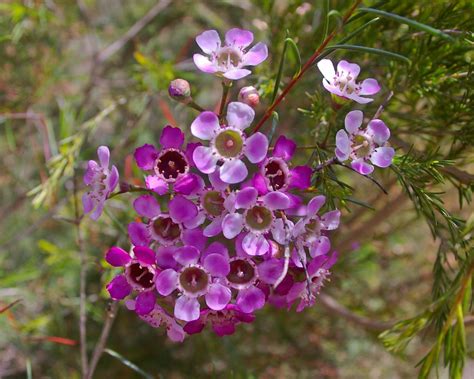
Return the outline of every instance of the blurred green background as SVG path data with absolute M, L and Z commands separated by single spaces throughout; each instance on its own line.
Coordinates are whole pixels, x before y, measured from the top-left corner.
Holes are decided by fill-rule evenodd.
M 223 33 L 233 26 L 248 28 L 269 45 L 269 59 L 231 89 L 234 97 L 243 85 L 257 85 L 262 96 L 257 114 L 261 116 L 270 99 L 286 35 L 296 42 L 304 62 L 322 41 L 323 1 L 263 0 L 216 1 L 34 0 L 3 0 L 0 4 L 0 309 L 19 299 L 19 303 L 0 313 L 0 378 L 80 378 L 80 365 L 78 320 L 80 261 L 71 219 L 75 218 L 72 202 L 72 166 L 79 167 L 78 176 L 101 143 L 111 147 L 112 161 L 118 166 L 124 180 L 132 182 L 141 177 L 130 156 L 137 145 L 156 142 L 164 125 L 170 123 L 186 130 L 197 113 L 174 102 L 166 95 L 169 81 L 179 76 L 190 81 L 195 101 L 212 110 L 221 98 L 220 80 L 196 71 L 191 58 L 198 50 L 193 37 L 210 27 Z M 436 337 L 429 329 L 414 339 L 404 354 L 390 354 L 376 336 L 397 320 L 412 318 L 432 303 L 433 268 L 439 253 L 448 244 L 442 216 L 435 240 L 426 221 L 440 216 L 418 213 L 391 170 L 379 170 L 375 176 L 389 192 L 386 196 L 371 182 L 336 168 L 337 175 L 354 188 L 342 190 L 333 181 L 324 179 L 320 186 L 343 210 L 342 226 L 332 235 L 340 257 L 322 298 L 314 307 L 299 314 L 267 307 L 258 313 L 254 324 L 239 326 L 235 335 L 220 339 L 207 330 L 178 344 L 170 343 L 161 329 L 154 330 L 121 305 L 106 346 L 156 378 L 411 378 L 417 376 L 416 364 L 426 353 Z M 384 86 L 374 103 L 362 108 L 371 116 L 391 89 L 395 93 L 382 117 L 393 132 L 398 156 L 418 151 L 421 156 L 453 160 L 442 172 L 444 183 L 427 178 L 422 185 L 440 196 L 442 208 L 473 223 L 473 210 L 468 203 L 473 185 L 473 173 L 472 45 L 473 9 L 471 1 L 421 1 L 363 2 L 439 28 L 457 39 L 452 43 L 392 21 L 379 20 L 356 36 L 351 43 L 395 52 L 411 59 L 411 64 L 385 56 L 349 51 L 336 51 L 331 57 L 356 62 L 362 67 L 361 78 L 374 77 Z M 321 74 L 311 69 L 278 109 L 280 122 L 276 133 L 296 139 L 300 146 L 322 144 L 319 159 L 331 153 L 335 132 L 343 126 L 343 117 L 356 103 L 335 111 L 321 84 Z M 130 197 L 111 201 L 108 213 L 95 224 L 87 219 L 82 223 L 87 259 L 88 352 L 92 352 L 101 330 L 109 303 L 103 286 L 112 275 L 102 258 L 109 245 L 127 243 L 123 227 L 130 219 Z M 99 363 L 95 378 L 139 378 L 144 376 L 127 366 L 125 361 L 104 353 Z M 69 166 L 56 178 L 51 179 L 51 157 L 66 154 Z M 288 52 L 281 85 L 288 82 L 299 66 L 296 54 Z M 347 25 L 339 39 L 375 17 L 363 15 Z M 113 103 L 115 108 L 84 132 L 84 124 Z M 472 355 L 474 323 L 466 318 L 468 353 Z M 351 1 L 330 1 L 330 8 L 344 13 Z M 82 136 L 86 138 L 82 149 L 69 156 L 72 143 Z M 304 164 L 313 152 L 307 148 L 299 153 L 297 164 Z M 28 192 L 42 183 L 44 198 L 28 196 Z M 329 19 L 330 30 L 337 27 L 341 16 L 335 11 Z M 457 266 L 454 257 L 447 254 L 446 265 Z M 465 378 L 474 378 L 473 370 Z

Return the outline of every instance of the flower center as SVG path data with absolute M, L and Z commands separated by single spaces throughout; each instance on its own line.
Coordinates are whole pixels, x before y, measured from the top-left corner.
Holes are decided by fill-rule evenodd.
M 351 94 L 354 92 L 358 93 L 360 90 L 360 86 L 356 83 L 354 79 L 351 75 L 350 73 L 346 73 L 344 71 L 340 72 L 337 72 L 335 77 L 334 78 L 334 85 L 339 87 L 340 91 L 342 92 L 346 92 L 347 94 Z
M 170 217 L 158 217 L 153 221 L 152 228 L 156 236 L 161 242 L 166 243 L 172 242 L 179 238 L 181 234 L 181 229 L 179 224 L 174 223 Z
M 248 227 L 253 230 L 262 232 L 269 229 L 273 221 L 273 213 L 268 209 L 262 206 L 257 205 L 251 208 L 246 212 L 245 216 L 245 220 Z
M 175 180 L 178 176 L 187 172 L 189 168 L 188 162 L 184 156 L 180 151 L 173 149 L 169 149 L 162 152 L 162 154 L 158 157 L 155 169 L 156 173 L 162 177 L 163 179 L 171 181 Z
M 223 213 L 225 209 L 223 203 L 224 205 L 224 199 L 222 195 L 219 191 L 208 191 L 203 194 L 202 200 L 202 205 L 205 211 L 210 215 L 215 217 L 219 216 Z
M 308 238 L 311 236 L 317 235 L 318 237 L 321 233 L 321 227 L 320 220 L 318 219 L 314 219 L 305 226 L 306 232 L 306 238 Z
M 234 47 L 230 46 L 226 46 L 221 48 L 217 54 L 217 62 L 219 66 L 223 69 L 227 70 L 239 66 L 241 62 L 242 58 L 242 52 L 238 49 Z
M 282 160 L 277 158 L 270 158 L 267 163 L 264 167 L 264 175 L 269 181 L 269 185 L 272 190 L 279 190 L 287 187 L 288 183 L 288 167 L 286 163 Z
M 154 272 L 148 266 L 143 266 L 139 263 L 132 263 L 127 269 L 127 275 L 130 280 L 135 284 L 144 289 L 148 289 L 154 286 Z
M 207 273 L 201 268 L 197 266 L 190 266 L 192 267 L 187 267 L 182 270 L 179 277 L 179 282 L 183 290 L 187 292 L 188 295 L 193 295 L 197 297 L 206 291 L 208 286 L 209 281 L 209 277 Z
M 228 158 L 232 158 L 239 157 L 242 152 L 244 141 L 242 133 L 240 131 L 232 129 L 225 129 L 216 136 L 214 141 L 214 145 L 218 153 L 223 157 Z
M 253 282 L 255 278 L 256 271 L 254 266 L 248 260 L 240 259 L 235 259 L 230 262 L 230 271 L 228 275 L 227 274 L 227 279 L 231 286 L 235 288 L 244 288 Z
M 364 158 L 368 155 L 370 154 L 370 142 L 367 138 L 362 135 L 358 135 L 354 137 L 352 145 L 352 149 L 354 152 L 357 158 Z

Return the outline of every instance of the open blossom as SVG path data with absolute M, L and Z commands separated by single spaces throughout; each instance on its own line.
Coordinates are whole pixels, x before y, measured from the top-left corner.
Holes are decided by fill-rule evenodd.
M 145 315 L 152 311 L 156 302 L 155 285 L 156 276 L 161 270 L 157 266 L 155 252 L 147 247 L 139 246 L 133 247 L 133 255 L 131 255 L 124 250 L 118 247 L 112 247 L 107 251 L 105 259 L 112 267 L 122 267 L 124 272 L 114 277 L 111 282 L 107 284 L 107 289 L 111 297 L 116 300 L 124 299 L 134 291 L 138 292 L 135 302 L 134 310 L 140 315 Z
M 323 59 L 316 64 L 324 77 L 323 82 L 323 86 L 330 92 L 338 96 L 350 99 L 362 104 L 368 103 L 374 100 L 372 98 L 362 97 L 366 95 L 373 95 L 379 92 L 380 86 L 376 80 L 372 78 L 365 79 L 361 83 L 355 82 L 360 72 L 360 67 L 356 64 L 350 63 L 344 60 L 340 61 L 337 66 L 337 70 L 335 70 L 332 62 L 328 59 Z
M 175 260 L 179 263 L 179 267 L 175 269 L 170 268 L 163 271 L 156 277 L 156 289 L 162 296 L 168 296 L 176 290 L 181 294 L 176 300 L 174 310 L 174 314 L 177 319 L 185 321 L 190 321 L 197 320 L 200 315 L 200 304 L 198 300 L 203 295 L 207 305 L 210 309 L 218 311 L 224 309 L 231 299 L 231 290 L 221 280 L 229 273 L 230 269 L 228 258 L 225 254 L 213 253 L 203 256 L 198 249 L 192 246 L 184 246 L 177 249 L 174 255 Z
M 247 167 L 241 159 L 245 156 L 252 163 L 260 163 L 267 155 L 268 143 L 267 137 L 258 131 L 249 137 L 243 131 L 249 127 L 255 116 L 254 110 L 246 104 L 238 102 L 232 102 L 228 104 L 227 115 L 227 125 L 220 126 L 219 119 L 215 113 L 208 111 L 203 112 L 191 123 L 191 131 L 194 136 L 201 139 L 210 141 L 209 146 L 197 146 L 194 150 L 193 159 L 198 169 L 205 174 L 210 174 L 219 169 L 220 178 L 223 182 L 231 184 L 243 182 L 249 173 Z M 219 161 L 223 164 L 218 166 Z
M 363 118 L 363 113 L 359 110 L 348 112 L 345 118 L 345 130 L 339 130 L 336 135 L 336 148 L 335 153 L 337 158 L 342 162 L 350 159 L 352 168 L 363 175 L 367 175 L 373 172 L 374 165 L 384 168 L 391 165 L 395 152 L 393 148 L 387 142 L 390 136 L 390 131 L 383 121 L 378 119 L 374 119 L 370 121 L 365 129 L 361 129 Z M 373 164 L 368 163 L 369 161 Z
M 188 172 L 193 165 L 192 158 L 192 152 L 197 144 L 188 144 L 185 152 L 181 149 L 184 142 L 184 133 L 178 128 L 167 125 L 163 130 L 160 138 L 161 150 L 156 149 L 153 145 L 146 144 L 136 149 L 134 155 L 137 164 L 142 170 L 154 172 L 146 177 L 146 186 L 161 195 L 167 193 L 171 184 L 173 187 L 174 191 L 187 195 L 200 188 L 201 182 L 198 176 Z
M 89 190 L 84 194 L 82 198 L 84 213 L 88 213 L 92 212 L 90 215 L 91 219 L 96 220 L 99 218 L 102 213 L 105 201 L 118 184 L 119 176 L 116 166 L 114 164 L 110 170 L 109 168 L 110 152 L 107 146 L 100 146 L 97 151 L 99 159 L 99 163 L 90 159 L 83 179 L 85 184 L 89 187 Z
M 224 44 L 223 45 L 218 33 L 214 30 L 209 30 L 204 32 L 196 37 L 196 41 L 199 46 L 206 55 L 198 54 L 194 54 L 193 59 L 197 67 L 202 71 L 208 73 L 221 75 L 226 78 L 232 80 L 240 79 L 250 74 L 250 70 L 242 68 L 248 66 L 255 66 L 263 62 L 268 57 L 268 51 L 267 47 L 264 43 L 260 42 L 247 51 L 248 46 L 254 41 L 253 33 L 247 30 L 233 28 L 226 32 Z

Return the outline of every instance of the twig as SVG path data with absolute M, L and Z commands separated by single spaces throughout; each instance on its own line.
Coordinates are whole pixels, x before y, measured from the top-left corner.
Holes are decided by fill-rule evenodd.
M 368 175 L 363 175 L 358 172 L 358 171 L 347 165 L 341 162 L 337 161 L 336 160 L 335 164 L 339 165 L 345 168 L 357 173 L 363 177 L 367 178 L 369 180 L 373 183 L 379 188 L 387 195 L 388 195 L 388 193 L 386 189 L 375 179 L 372 177 Z
M 337 157 L 334 157 L 318 165 L 313 169 L 313 174 L 314 172 L 318 172 L 320 171 L 324 168 L 331 165 L 339 163 Z
M 92 377 L 99 361 L 104 351 L 105 347 L 107 341 L 114 321 L 118 310 L 119 303 L 114 301 L 107 313 L 107 317 L 104 324 L 101 334 L 95 348 L 92 356 L 90 362 L 89 370 L 87 374 L 86 379 L 92 379 Z
M 374 115 L 372 119 L 378 119 L 393 96 L 393 91 L 390 91 L 389 93 L 383 102 L 379 107 Z
M 263 125 L 271 116 L 274 110 L 281 102 L 293 87 L 301 78 L 304 74 L 313 64 L 323 51 L 329 43 L 343 27 L 348 20 L 359 5 L 362 0 L 356 0 L 352 6 L 349 10 L 344 16 L 342 20 L 341 27 L 333 30 L 325 39 L 318 48 L 308 60 L 304 65 L 301 70 L 288 84 L 277 98 L 272 104 L 265 112 L 263 116 L 259 121 L 254 129 L 253 133 L 257 132 Z
M 6 311 L 14 306 L 18 303 L 22 301 L 22 299 L 18 299 L 9 304 L 1 308 L 0 309 L 0 314 Z
M 83 245 L 82 235 L 80 227 L 82 217 L 80 214 L 77 193 L 77 183 L 76 172 L 74 169 L 73 182 L 73 196 L 74 208 L 76 223 L 75 222 L 76 230 L 76 243 L 79 251 L 80 265 L 80 301 L 79 320 L 80 342 L 81 365 L 83 378 L 85 378 L 88 371 L 87 346 L 87 328 L 86 299 L 86 281 L 87 269 L 86 254 Z
M 231 87 L 232 86 L 232 82 L 223 81 L 222 84 L 223 89 L 222 94 L 219 111 L 219 119 L 221 119 L 224 117 L 223 113 L 227 102 L 227 98 Z
M 362 316 L 356 314 L 351 311 L 336 301 L 335 299 L 328 295 L 321 293 L 317 298 L 321 304 L 329 310 L 340 316 L 345 319 L 358 325 L 362 326 L 367 329 L 374 331 L 383 331 L 391 328 L 395 324 L 392 322 L 387 322 L 375 320 Z

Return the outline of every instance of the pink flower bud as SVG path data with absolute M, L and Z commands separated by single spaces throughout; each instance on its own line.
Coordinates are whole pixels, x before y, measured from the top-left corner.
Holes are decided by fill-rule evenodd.
M 259 96 L 258 92 L 256 88 L 252 86 L 246 86 L 248 87 L 243 87 L 240 91 L 238 97 L 239 101 L 244 103 L 254 108 L 259 104 Z
M 171 82 L 168 89 L 168 90 L 170 97 L 171 97 L 176 100 L 182 102 L 187 102 L 191 100 L 191 90 L 189 82 L 183 79 L 176 79 L 172 81 Z

